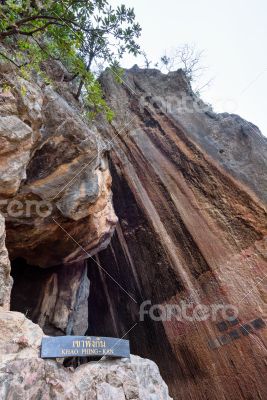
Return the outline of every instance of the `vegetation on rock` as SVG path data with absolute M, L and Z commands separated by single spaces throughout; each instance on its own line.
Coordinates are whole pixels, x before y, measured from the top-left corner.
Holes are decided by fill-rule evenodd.
M 0 5 L 0 57 L 8 60 L 19 69 L 26 78 L 34 69 L 47 80 L 42 67 L 44 62 L 50 59 L 60 61 L 66 68 L 70 74 L 62 79 L 66 81 L 78 81 L 76 95 L 77 100 L 83 93 L 83 98 L 89 109 L 90 118 L 103 111 L 108 120 L 112 119 L 113 113 L 103 98 L 101 88 L 92 69 L 93 63 L 97 62 L 110 67 L 115 74 L 119 74 L 118 61 L 126 51 L 135 55 L 139 53 L 139 46 L 135 40 L 140 36 L 141 28 L 135 20 L 134 8 L 127 8 L 123 5 L 113 9 L 106 0 L 62 0 L 58 1 L 44 0 L 1 0 Z

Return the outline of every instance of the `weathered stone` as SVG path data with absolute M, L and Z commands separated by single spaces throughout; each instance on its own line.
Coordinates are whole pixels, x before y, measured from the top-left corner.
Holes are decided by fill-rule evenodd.
M 5 244 L 5 224 L 4 219 L 0 213 L 0 310 L 9 308 L 12 280 L 10 276 L 10 263 L 7 250 Z
M 98 133 L 90 130 L 79 114 L 79 104 L 70 104 L 49 86 L 40 87 L 35 81 L 29 82 L 17 76 L 11 70 L 11 74 L 4 72 L 3 81 L 9 84 L 8 92 L 3 84 L 3 90 L 0 94 L 0 181 L 2 201 L 0 205 L 0 209 L 5 215 L 7 223 L 7 245 L 11 258 L 22 257 L 32 264 L 45 267 L 84 259 L 107 245 L 114 230 L 117 220 L 112 206 L 111 181 L 103 143 Z M 3 203 L 7 198 L 9 202 Z
M 0 96 L 0 116 L 16 115 L 18 114 L 17 103 L 15 96 L 13 95 L 9 89 L 3 91 Z
M 259 329 L 246 336 L 239 334 L 240 325 L 266 316 L 266 209 L 263 201 L 266 197 L 266 140 L 254 125 L 234 115 L 214 113 L 194 95 L 182 71 L 165 75 L 155 70 L 141 70 L 137 68 L 125 72 L 125 84 L 119 85 L 108 72 L 103 75 L 102 82 L 107 100 L 116 111 L 116 117 L 111 126 L 102 121 L 97 125 L 107 140 L 112 140 L 111 165 L 115 211 L 120 221 L 109 247 L 97 255 L 97 261 L 118 281 L 117 286 L 101 271 L 92 271 L 93 261 L 89 262 L 89 279 L 95 283 L 94 302 L 89 299 L 89 331 L 92 335 L 104 326 L 108 336 L 121 335 L 128 329 L 132 351 L 156 362 L 175 399 L 233 399 L 267 398 L 267 389 L 265 384 L 266 328 Z M 191 311 L 200 306 L 214 307 L 229 304 L 238 310 L 238 324 L 220 333 L 216 324 L 224 319 L 220 313 L 200 319 L 160 320 L 157 312 L 147 315 L 132 329 L 139 318 L 140 305 L 146 300 L 151 301 L 151 305 L 187 305 Z M 107 299 L 101 302 L 97 296 L 105 291 Z M 101 321 L 95 307 L 96 303 L 102 313 Z
M 103 141 L 97 132 L 90 130 L 79 114 L 79 106 L 71 96 L 63 96 L 51 88 L 17 79 L 0 65 L 7 81 L 12 83 L 10 93 L 5 92 L 0 100 L 0 115 L 12 129 L 10 135 L 5 133 L 7 124 L 2 124 L 1 141 L 2 178 L 7 184 L 1 187 L 1 200 L 7 198 L 25 203 L 29 201 L 44 201 L 51 204 L 51 214 L 44 217 L 33 211 L 29 215 L 15 216 L 7 215 L 7 246 L 13 260 L 23 256 L 29 264 L 46 267 L 63 264 L 64 273 L 50 269 L 44 280 L 39 277 L 40 293 L 30 286 L 17 292 L 23 299 L 23 308 L 31 296 L 38 301 L 30 311 L 46 332 L 55 334 L 80 333 L 89 324 L 89 334 L 121 337 L 128 331 L 133 352 L 156 361 L 175 399 L 204 399 L 211 400 L 236 399 L 267 398 L 265 380 L 266 325 L 264 321 L 267 298 L 265 281 L 266 257 L 266 214 L 264 204 L 266 188 L 266 141 L 255 126 L 235 115 L 216 114 L 194 95 L 182 71 L 164 75 L 155 70 L 142 71 L 137 68 L 126 72 L 124 79 L 127 86 L 118 84 L 110 74 L 104 74 L 102 81 L 106 97 L 117 114 L 112 126 L 101 120 L 97 126 L 103 135 Z M 1 347 L 3 355 L 0 371 L 0 397 L 4 399 L 64 399 L 97 400 L 109 398 L 128 400 L 168 398 L 167 388 L 160 378 L 154 363 L 133 357 L 130 364 L 124 361 L 85 364 L 74 370 L 64 368 L 55 361 L 41 360 L 38 356 L 41 332 L 21 314 L 4 312 L 0 318 Z M 139 321 L 140 306 L 145 299 L 162 306 L 184 303 L 192 307 L 225 305 L 230 304 L 238 308 L 238 319 L 233 328 L 227 321 L 226 329 L 220 332 L 217 324 L 225 320 L 222 314 L 202 320 L 159 320 L 159 315 Z M 111 180 L 105 148 L 107 142 L 112 148 L 110 166 L 112 174 L 115 208 L 120 220 L 110 246 L 96 256 L 96 260 L 108 273 L 88 262 L 91 283 L 88 320 L 87 315 L 88 278 L 79 263 L 107 246 L 117 221 L 112 205 Z M 7 307 L 10 288 L 9 263 L 4 242 L 4 231 L 0 231 L 0 256 L 0 300 Z M 28 98 L 22 97 L 26 87 Z M 252 326 L 247 335 L 245 327 Z
M 33 143 L 32 138 L 32 129 L 18 118 L 17 116 L 6 116 L 0 117 L 0 173 L 0 195 L 5 196 L 11 196 L 15 195 L 19 188 L 21 181 L 26 178 L 26 168 L 30 158 L 30 151 Z
M 78 263 L 74 263 L 64 266 L 64 265 L 46 281 L 44 291 L 40 300 L 40 309 L 35 309 L 34 314 L 38 324 L 44 329 L 45 333 L 50 335 L 67 334 L 71 334 L 82 335 L 86 333 L 88 326 L 88 307 L 87 303 L 89 294 L 89 281 L 87 277 L 87 266 L 82 262 Z
M 43 334 L 42 330 L 38 325 L 34 324 L 22 314 L 18 312 L 0 311 L 0 363 L 2 366 L 5 362 L 17 359 L 30 359 L 39 357 L 40 351 L 40 347 Z
M 27 319 L 22 314 L 13 312 L 0 313 L 0 329 L 1 333 L 0 342 L 1 355 L 0 360 L 0 398 L 4 400 L 13 399 L 30 400 L 40 398 L 46 400 L 52 399 L 63 400 L 149 400 L 154 399 L 171 400 L 168 394 L 167 386 L 162 379 L 156 366 L 152 361 L 144 360 L 139 357 L 131 356 L 131 360 L 126 360 L 93 362 L 82 365 L 75 370 L 71 368 L 65 368 L 55 361 L 40 359 L 39 355 L 42 332 L 40 328 Z
M 37 77 L 30 82 L 22 78 L 12 69 L 4 68 L 1 64 L 0 111 L 0 210 L 5 216 L 7 235 L 6 243 L 10 257 L 16 266 L 21 267 L 21 273 L 13 288 L 12 309 L 19 310 L 29 316 L 43 328 L 46 333 L 55 335 L 74 334 L 82 335 L 86 332 L 88 324 L 88 313 L 87 300 L 89 293 L 89 285 L 84 260 L 108 244 L 117 221 L 112 204 L 111 179 L 103 142 L 98 132 L 91 130 L 81 116 L 78 101 L 69 102 L 51 87 L 39 82 Z M 4 221 L 1 216 L 0 225 L 0 307 L 9 308 L 11 286 L 10 265 L 5 245 Z M 26 281 L 23 277 L 24 267 L 27 263 L 35 266 L 36 270 Z M 58 266 L 46 273 L 38 270 L 39 266 L 44 267 Z

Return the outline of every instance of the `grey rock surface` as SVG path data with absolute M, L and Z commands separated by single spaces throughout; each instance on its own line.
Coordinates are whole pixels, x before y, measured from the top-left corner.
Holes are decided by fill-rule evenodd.
M 1 352 L 0 363 L 0 400 L 34 400 L 38 399 L 47 400 L 149 400 L 170 400 L 167 387 L 160 375 L 157 366 L 151 361 L 132 355 L 130 360 L 126 359 L 109 361 L 91 362 L 80 366 L 76 369 L 70 368 L 65 368 L 57 361 L 40 359 L 39 355 L 42 332 L 40 328 L 25 318 L 23 314 L 12 312 L 2 312 L 0 316 L 0 348 Z
M 12 285 L 12 280 L 10 276 L 10 263 L 7 250 L 5 244 L 5 225 L 4 218 L 0 215 L 0 308 L 7 309 L 9 308 L 11 287 Z
M 183 129 L 189 140 L 193 140 L 206 154 L 211 159 L 224 170 L 251 189 L 262 200 L 266 202 L 267 198 L 267 139 L 253 123 L 249 122 L 237 115 L 226 113 L 215 113 L 210 105 L 203 102 L 199 97 L 195 95 L 184 73 L 181 69 L 177 71 L 164 74 L 155 69 L 142 69 L 135 67 L 126 71 L 120 88 L 109 73 L 105 72 L 102 77 L 102 82 L 104 89 L 108 95 L 111 106 L 117 110 L 124 136 L 133 131 L 138 123 L 138 117 L 144 113 L 149 127 L 149 120 L 159 117 L 164 121 L 164 116 L 171 119 Z M 137 117 L 132 120 L 134 108 Z M 116 130 L 116 120 L 114 124 Z
M 103 142 L 98 132 L 89 128 L 82 115 L 79 104 L 73 100 L 71 104 L 51 86 L 46 86 L 33 79 L 31 83 L 12 71 L 5 71 L 0 74 L 0 210 L 5 216 L 7 223 L 7 245 L 11 258 L 22 257 L 32 264 L 44 267 L 86 259 L 89 252 L 93 254 L 106 246 L 112 235 L 117 221 L 112 204 L 111 181 Z M 75 240 L 81 245 L 80 249 Z M 57 246 L 53 247 L 56 240 Z

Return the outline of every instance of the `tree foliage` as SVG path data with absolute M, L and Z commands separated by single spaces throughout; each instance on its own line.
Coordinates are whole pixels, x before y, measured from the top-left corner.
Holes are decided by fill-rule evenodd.
M 100 86 L 91 70 L 94 62 L 100 62 L 105 66 L 109 66 L 116 72 L 118 61 L 126 51 L 135 55 L 139 53 L 139 47 L 136 40 L 140 35 L 141 30 L 140 25 L 136 23 L 134 10 L 123 5 L 113 9 L 106 0 L 0 0 L 0 46 L 0 56 L 8 60 L 21 70 L 21 74 L 26 74 L 33 70 L 43 74 L 41 67 L 44 61 L 51 59 L 61 61 L 72 77 L 65 80 L 75 80 L 79 82 L 76 95 L 78 99 L 81 93 L 89 106 L 91 117 L 103 110 L 109 119 L 113 115 L 103 99 Z

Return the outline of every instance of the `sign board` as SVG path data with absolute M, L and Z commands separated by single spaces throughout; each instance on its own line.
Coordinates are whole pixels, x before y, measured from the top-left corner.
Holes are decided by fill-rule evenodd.
M 117 338 L 84 336 L 67 336 L 49 337 L 47 336 L 42 338 L 41 355 L 42 358 L 88 357 L 93 357 L 97 356 L 102 357 L 104 356 L 113 357 L 129 358 L 130 354 L 129 341 Z

